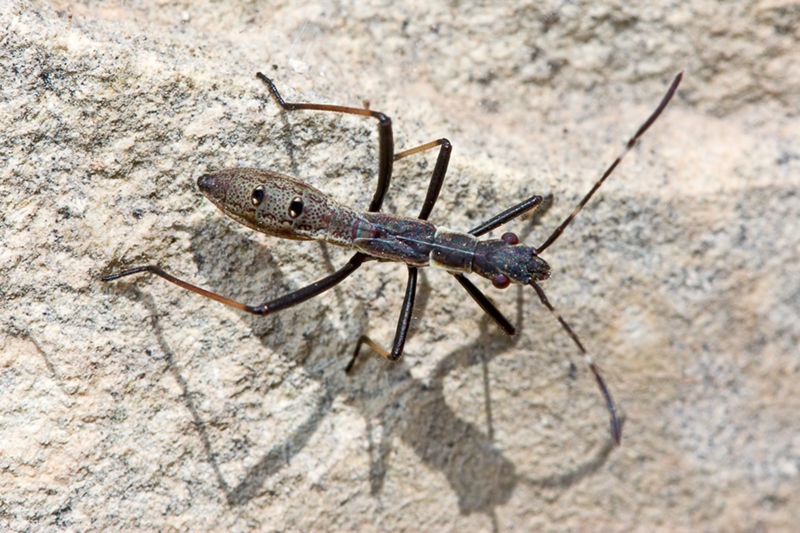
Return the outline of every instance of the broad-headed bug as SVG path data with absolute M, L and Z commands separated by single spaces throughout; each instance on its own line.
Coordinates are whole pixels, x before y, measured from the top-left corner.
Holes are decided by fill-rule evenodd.
M 496 288 L 505 288 L 512 283 L 530 285 L 542 303 L 559 322 L 583 355 L 603 395 L 610 417 L 612 436 L 618 445 L 621 439 L 621 427 L 614 401 L 592 358 L 577 335 L 549 301 L 538 283 L 550 278 L 550 266 L 540 255 L 557 239 L 640 138 L 661 114 L 674 95 L 682 78 L 682 72 L 677 75 L 657 108 L 629 140 L 622 151 L 571 213 L 539 247 L 522 245 L 514 233 L 505 233 L 500 239 L 478 240 L 481 236 L 517 217 L 535 209 L 544 202 L 542 196 L 533 196 L 498 214 L 466 233 L 439 227 L 427 221 L 443 184 L 451 152 L 451 143 L 445 138 L 395 154 L 391 119 L 382 113 L 368 109 L 333 105 L 285 102 L 270 79 L 257 73 L 279 105 L 286 111 L 315 110 L 372 117 L 378 120 L 379 142 L 379 164 L 377 189 L 367 211 L 359 211 L 343 205 L 311 186 L 272 171 L 249 168 L 235 168 L 202 175 L 196 180 L 199 190 L 229 217 L 251 228 L 271 236 L 300 240 L 321 240 L 357 251 L 346 264 L 337 271 L 309 285 L 255 306 L 244 304 L 196 286 L 171 275 L 157 266 L 146 265 L 103 277 L 104 282 L 142 272 L 149 272 L 179 286 L 242 311 L 258 315 L 267 315 L 298 304 L 316 296 L 338 284 L 369 260 L 405 262 L 409 273 L 405 297 L 391 350 L 387 351 L 364 335 L 358 340 L 354 354 L 345 370 L 350 370 L 362 344 L 367 344 L 392 362 L 401 356 L 409 328 L 416 291 L 418 268 L 429 266 L 438 267 L 450 272 L 483 310 L 510 336 L 517 330 L 483 293 L 465 275 L 474 273 L 489 279 Z M 439 153 L 419 216 L 415 219 L 380 212 L 392 175 L 393 161 L 439 146 Z

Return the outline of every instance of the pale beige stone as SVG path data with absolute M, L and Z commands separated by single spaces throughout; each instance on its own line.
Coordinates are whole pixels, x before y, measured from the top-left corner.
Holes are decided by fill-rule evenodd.
M 800 351 L 800 50 L 797 6 L 790 2 L 658 2 L 639 7 L 611 2 L 506 3 L 168 2 L 83 3 L 5 0 L 0 11 L 0 397 L 0 530 L 355 530 L 462 531 L 643 530 L 789 530 L 800 520 Z M 393 117 L 398 150 L 446 136 L 455 147 L 447 180 L 431 220 L 464 231 L 533 193 L 556 194 L 556 203 L 537 225 L 519 221 L 510 227 L 535 246 L 567 215 L 659 100 L 679 69 L 686 77 L 674 102 L 598 195 L 546 255 L 555 274 L 543 287 L 597 359 L 625 419 L 622 447 L 612 448 L 603 401 L 573 344 L 529 290 L 484 288 L 522 329 L 517 338 L 504 337 L 447 273 L 424 271 L 408 352 L 397 365 L 366 356 L 351 378 L 342 371 L 360 333 L 390 344 L 407 276 L 402 265 L 369 263 L 329 294 L 269 318 L 253 318 L 148 276 L 103 285 L 100 275 L 149 262 L 222 294 L 253 304 L 322 277 L 347 261 L 344 249 L 264 237 L 227 219 L 197 192 L 194 179 L 208 170 L 237 166 L 267 167 L 302 179 L 354 206 L 367 206 L 375 183 L 377 138 L 374 121 L 319 113 L 282 113 L 254 75 L 259 70 L 274 78 L 287 100 L 370 106 Z M 398 162 L 385 210 L 413 216 L 419 209 L 436 154 L 431 153 Z

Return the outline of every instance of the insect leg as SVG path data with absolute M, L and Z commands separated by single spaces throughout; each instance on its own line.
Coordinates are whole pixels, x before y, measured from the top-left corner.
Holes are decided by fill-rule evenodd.
M 101 281 L 111 281 L 127 276 L 143 272 L 149 272 L 183 288 L 242 311 L 259 315 L 267 315 L 294 306 L 318 295 L 330 289 L 342 281 L 360 267 L 367 258 L 365 254 L 355 253 L 346 265 L 330 275 L 307 286 L 291 292 L 285 295 L 268 301 L 256 306 L 251 306 L 220 295 L 197 286 L 175 277 L 158 267 L 151 265 L 134 268 L 115 274 L 102 277 Z
M 366 344 L 377 353 L 385 358 L 389 359 L 389 352 L 387 351 L 381 346 L 366 335 L 361 335 L 357 341 L 353 355 L 345 369 L 345 373 L 350 373 L 359 354 L 362 344 Z
M 418 267 L 408 267 L 409 275 L 403 303 L 398 321 L 391 351 L 385 349 L 366 335 L 361 335 L 359 338 L 352 356 L 345 368 L 345 372 L 349 373 L 352 369 L 359 355 L 362 344 L 366 344 L 376 352 L 390 361 L 395 361 L 401 357 L 407 337 L 412 315 L 416 292 L 416 287 L 418 275 Z
M 267 85 L 270 92 L 278 104 L 286 111 L 303 110 L 316 110 L 372 117 L 378 119 L 379 145 L 379 161 L 378 186 L 369 208 L 369 212 L 378 212 L 381 207 L 390 184 L 392 173 L 394 146 L 391 119 L 383 113 L 367 109 L 325 104 L 297 103 L 289 103 L 285 102 L 272 81 L 259 71 L 256 76 Z
M 494 216 L 468 232 L 468 233 L 477 237 L 481 236 L 514 219 L 530 211 L 535 209 L 545 201 L 541 196 L 535 195 L 512 207 Z
M 422 220 L 427 220 L 430 215 L 441 190 L 447 170 L 452 149 L 452 146 L 448 139 L 442 138 L 408 150 L 399 153 L 394 155 L 395 161 L 420 152 L 440 146 L 440 148 L 436 163 L 431 178 L 423 205 L 418 218 Z
M 586 362 L 590 369 L 603 395 L 610 418 L 611 432 L 614 440 L 618 446 L 621 442 L 621 424 L 617 414 L 617 410 L 612 397 L 599 371 L 592 358 L 585 348 L 577 335 L 549 301 L 541 287 L 534 281 L 528 283 L 534 288 L 541 302 L 559 322 L 582 353 Z
M 440 146 L 439 152 L 422 208 L 418 218 L 422 220 L 427 220 L 434 206 L 442 187 L 446 173 L 452 148 L 451 142 L 443 138 L 400 153 L 395 155 L 395 160 L 435 147 Z M 418 274 L 418 268 L 409 266 L 407 286 L 401 311 L 397 326 L 392 348 L 388 358 L 393 361 L 398 359 L 402 354 L 411 322 L 415 298 Z
M 381 347 L 367 336 L 362 335 L 357 344 L 353 356 L 345 369 L 346 373 L 351 370 L 359 354 L 361 345 L 365 343 L 378 353 L 391 361 L 395 361 L 402 355 L 411 321 L 416 292 L 418 273 L 418 268 L 409 266 L 408 271 L 409 275 L 403 303 L 398 321 L 392 348 L 390 352 Z M 399 153 L 394 155 L 394 159 L 398 160 L 423 151 L 439 146 L 440 149 L 420 214 L 418 219 L 427 220 L 438 198 L 446 174 L 452 147 L 451 143 L 446 139 L 442 138 Z
M 481 308 L 484 312 L 488 314 L 501 329 L 508 335 L 512 336 L 516 334 L 516 328 L 502 313 L 486 295 L 463 274 L 453 274 L 455 278 Z
M 399 359 L 403 352 L 404 345 L 406 341 L 411 321 L 416 292 L 418 272 L 418 267 L 408 266 L 408 278 L 406 290 L 403 303 L 398 321 L 392 349 L 389 355 L 388 359 L 392 361 Z

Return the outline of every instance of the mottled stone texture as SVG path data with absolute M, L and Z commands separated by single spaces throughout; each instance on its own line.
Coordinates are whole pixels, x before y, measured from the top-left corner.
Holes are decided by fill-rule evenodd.
M 307 530 L 607 531 L 788 530 L 800 521 L 800 8 L 793 2 L 649 2 L 644 6 L 592 1 L 519 3 L 423 2 L 86 2 L 2 0 L 0 24 L 0 530 Z M 511 225 L 525 242 L 537 246 L 568 213 L 659 100 L 677 71 L 685 70 L 685 81 L 670 108 L 547 255 L 554 275 L 543 287 L 597 359 L 625 417 L 622 447 L 612 448 L 602 399 L 574 347 L 530 289 L 497 290 L 476 279 L 522 329 L 516 338 L 503 337 L 450 276 L 425 270 L 406 356 L 396 365 L 366 355 L 349 378 L 342 370 L 360 333 L 390 344 L 407 274 L 401 265 L 372 262 L 321 298 L 268 318 L 255 319 L 146 275 L 103 285 L 100 275 L 149 262 L 234 299 L 257 304 L 328 274 L 347 261 L 344 249 L 266 237 L 228 220 L 196 190 L 195 179 L 205 172 L 236 166 L 267 168 L 296 177 L 362 210 L 375 192 L 377 141 L 375 120 L 313 112 L 281 113 L 254 75 L 259 69 L 274 79 L 287 100 L 370 106 L 393 117 L 398 151 L 446 136 L 456 149 L 432 222 L 463 231 L 534 193 L 555 194 L 555 203 L 540 219 Z M 399 160 L 385 210 L 413 216 L 420 208 L 435 152 Z

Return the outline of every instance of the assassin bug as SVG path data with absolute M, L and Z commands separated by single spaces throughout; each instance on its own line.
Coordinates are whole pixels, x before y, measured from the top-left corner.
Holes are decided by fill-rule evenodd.
M 506 232 L 500 239 L 482 240 L 477 238 L 534 209 L 544 202 L 543 196 L 535 195 L 496 215 L 466 233 L 438 227 L 427 221 L 443 184 L 452 148 L 450 142 L 444 138 L 395 154 L 391 119 L 384 114 L 370 109 L 321 104 L 285 102 L 270 78 L 256 73 L 284 111 L 315 110 L 372 117 L 378 120 L 379 142 L 378 186 L 368 209 L 365 213 L 342 205 L 313 187 L 272 171 L 247 168 L 235 168 L 202 175 L 197 180 L 197 186 L 206 197 L 232 219 L 267 235 L 298 240 L 320 240 L 357 250 L 344 267 L 316 282 L 256 306 L 241 303 L 186 282 L 153 265 L 142 266 L 103 277 L 104 282 L 143 272 L 149 272 L 179 286 L 242 311 L 258 315 L 267 315 L 301 303 L 326 291 L 344 280 L 365 262 L 371 260 L 403 262 L 407 265 L 409 275 L 403 304 L 391 350 L 387 351 L 364 335 L 358 340 L 354 354 L 345 370 L 350 370 L 364 342 L 390 361 L 396 361 L 402 354 L 408 331 L 415 299 L 418 269 L 427 266 L 439 267 L 449 272 L 506 334 L 514 335 L 517 330 L 486 296 L 464 274 L 474 273 L 489 279 L 496 288 L 507 288 L 511 283 L 531 285 L 542 303 L 558 321 L 583 355 L 600 389 L 610 416 L 611 433 L 617 445 L 621 442 L 621 426 L 614 401 L 592 358 L 575 332 L 549 301 L 538 282 L 550 278 L 550 266 L 539 255 L 553 244 L 640 138 L 661 114 L 674 95 L 682 78 L 682 72 L 677 75 L 657 108 L 628 141 L 624 149 L 570 214 L 539 247 L 523 246 L 515 234 Z M 393 161 L 439 146 L 439 153 L 419 216 L 415 219 L 380 212 L 392 175 Z

